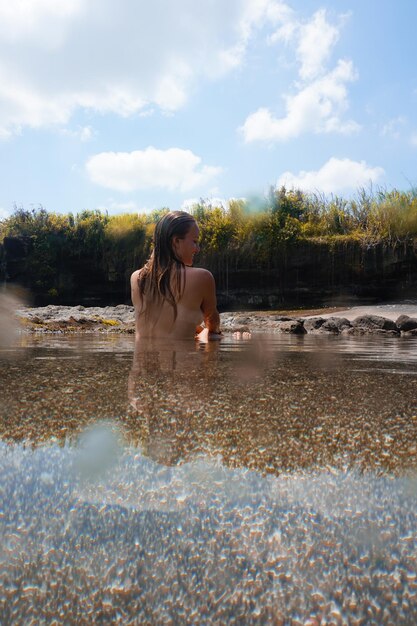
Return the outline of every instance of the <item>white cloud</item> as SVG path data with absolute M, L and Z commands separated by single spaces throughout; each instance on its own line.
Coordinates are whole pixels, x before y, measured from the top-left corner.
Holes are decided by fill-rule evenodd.
M 279 28 L 267 38 L 270 44 L 282 42 L 293 45 L 295 56 L 299 64 L 299 77 L 304 80 L 310 80 L 327 71 L 326 64 L 330 57 L 333 49 L 340 36 L 340 30 L 351 14 L 340 14 L 337 19 L 337 25 L 328 21 L 326 9 L 320 9 L 313 14 L 310 20 L 306 21 L 298 20 L 294 11 L 288 11 L 283 16 Z
M 46 0 L 14 0 L 10 2 L 3 0 L 0 3 L 0 36 L 3 41 L 18 42 L 22 39 L 36 41 L 40 35 L 45 34 L 45 27 L 51 26 L 47 38 L 37 42 L 43 47 L 50 48 L 57 45 L 61 41 L 70 20 L 79 16 L 82 11 L 82 0 Z
M 338 193 L 354 190 L 362 186 L 379 181 L 385 173 L 382 167 L 374 167 L 367 165 L 365 161 L 354 161 L 346 158 L 342 159 L 331 157 L 318 171 L 302 171 L 297 174 L 286 172 L 280 176 L 277 183 L 279 187 L 284 185 L 288 188 L 297 188 L 305 191 L 318 192 L 324 192 L 325 194 Z
M 205 185 L 221 172 L 221 168 L 202 164 L 201 158 L 189 150 L 174 148 L 160 150 L 151 146 L 142 151 L 124 152 L 105 152 L 94 155 L 86 162 L 86 170 L 91 180 L 95 183 L 104 187 L 125 192 L 143 189 L 162 188 L 172 191 L 178 190 L 185 191 L 200 187 Z
M 328 23 L 326 9 L 319 9 L 308 22 L 303 22 L 295 17 L 294 12 L 287 12 L 282 21 L 278 29 L 271 35 L 267 38 L 270 44 L 281 42 L 288 44 L 293 43 L 295 47 L 295 55 L 300 65 L 299 70 L 300 77 L 304 80 L 312 79 L 321 73 L 325 71 L 325 64 L 329 57 L 334 46 L 339 38 L 340 30 L 336 25 Z
M 64 125 L 69 117 L 71 108 L 69 102 L 57 97 L 48 101 L 38 94 L 32 91 L 29 87 L 22 85 L 18 85 L 17 81 L 13 81 L 13 75 L 4 70 L 0 63 L 0 137 L 7 138 L 13 134 L 21 132 L 21 126 L 29 122 L 32 127 L 39 127 L 51 123 Z
M 339 29 L 326 20 L 326 12 L 323 8 L 315 13 L 311 21 L 301 26 L 299 30 L 299 38 L 297 48 L 297 56 L 301 64 L 299 73 L 302 79 L 310 79 L 314 78 L 323 71 L 324 65 L 328 59 L 332 49 L 339 37 Z
M 302 21 L 292 12 L 288 11 L 283 14 L 279 27 L 268 39 L 271 44 L 282 42 L 293 45 L 293 51 L 298 63 L 298 73 L 301 80 L 294 85 L 296 90 L 294 94 L 289 94 L 284 97 L 286 113 L 284 117 L 276 117 L 267 106 L 262 107 L 248 116 L 240 129 L 246 142 L 257 141 L 264 141 L 268 142 L 283 141 L 296 137 L 306 132 L 323 133 L 334 132 L 348 134 L 357 131 L 360 127 L 355 121 L 342 119 L 349 106 L 347 84 L 357 79 L 357 74 L 351 61 L 340 59 L 332 71 L 325 68 L 333 49 L 340 36 L 340 26 L 347 16 L 342 14 L 338 19 L 339 25 L 330 24 L 325 9 L 319 9 L 307 23 Z
M 387 121 L 383 126 L 381 130 L 381 135 L 396 140 L 400 139 L 405 141 L 414 147 L 417 147 L 417 131 L 413 130 L 409 121 L 405 116 L 398 116 Z
M 79 127 L 74 130 L 67 128 L 61 129 L 61 134 L 73 138 L 78 139 L 82 142 L 87 142 L 91 140 L 94 136 L 95 132 L 91 126 L 87 126 L 83 127 Z
M 356 75 L 352 62 L 340 60 L 334 70 L 304 87 L 295 95 L 286 97 L 286 116 L 278 119 L 266 108 L 262 108 L 248 116 L 241 130 L 246 142 L 257 141 L 283 141 L 296 137 L 305 132 L 322 133 L 334 132 L 348 134 L 359 130 L 359 125 L 355 122 L 342 120 L 342 114 L 348 109 L 348 101 L 346 83 L 355 80 Z
M 203 77 L 218 78 L 242 63 L 248 42 L 257 28 L 267 23 L 277 25 L 290 9 L 280 0 L 215 0 L 205 3 L 188 0 L 141 2 L 134 0 L 28 0 L 0 0 L 0 135 L 4 138 L 20 131 L 26 126 L 39 127 L 66 124 L 79 107 L 104 113 L 109 112 L 127 116 L 151 110 L 153 106 L 169 112 L 183 106 L 197 79 Z
M 406 119 L 402 116 L 397 117 L 392 119 L 387 122 L 382 128 L 381 133 L 383 136 L 387 136 L 396 139 L 400 137 L 401 130 L 403 129 L 406 123 Z

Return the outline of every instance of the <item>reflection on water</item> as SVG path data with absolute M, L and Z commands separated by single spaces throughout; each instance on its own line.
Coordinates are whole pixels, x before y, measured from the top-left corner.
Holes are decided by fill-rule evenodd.
M 223 624 L 412 624 L 417 622 L 417 408 L 414 377 L 417 373 L 417 343 L 414 339 L 283 337 L 274 335 L 243 342 L 231 338 L 205 345 L 184 344 L 134 347 L 132 338 L 25 338 L 26 345 L 0 353 L 1 404 L 0 483 L 1 580 L 0 623 L 82 623 Z

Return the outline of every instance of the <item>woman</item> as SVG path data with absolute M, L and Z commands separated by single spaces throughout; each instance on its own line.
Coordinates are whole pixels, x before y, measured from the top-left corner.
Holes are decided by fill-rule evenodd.
M 214 277 L 205 269 L 192 267 L 194 255 L 199 251 L 199 228 L 194 218 L 186 212 L 176 211 L 164 215 L 156 225 L 153 240 L 153 250 L 149 259 L 143 268 L 134 272 L 131 277 L 131 285 L 132 301 L 135 308 L 136 330 L 137 337 L 170 338 L 190 338 L 195 336 L 202 340 L 220 338 L 220 319 L 217 307 Z M 205 330 L 200 326 L 203 320 L 205 324 Z

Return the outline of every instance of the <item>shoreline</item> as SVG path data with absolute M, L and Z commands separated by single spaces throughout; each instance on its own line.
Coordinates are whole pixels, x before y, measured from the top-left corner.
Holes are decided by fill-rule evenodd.
M 346 308 L 332 307 L 321 309 L 225 312 L 220 314 L 223 333 L 248 332 L 259 332 L 301 334 L 341 334 L 348 335 L 381 334 L 395 336 L 411 335 L 417 337 L 417 304 L 382 304 Z M 127 305 L 121 305 L 102 307 L 48 305 L 44 307 L 20 307 L 13 312 L 20 332 L 58 334 L 89 333 L 135 334 L 134 307 Z

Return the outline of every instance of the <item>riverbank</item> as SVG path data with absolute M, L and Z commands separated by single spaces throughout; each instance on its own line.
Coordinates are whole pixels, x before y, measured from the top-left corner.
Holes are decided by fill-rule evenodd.
M 417 336 L 417 304 L 394 304 L 357 307 L 346 309 L 336 308 L 290 311 L 269 311 L 227 312 L 221 313 L 221 325 L 224 333 L 245 332 L 263 332 L 301 334 L 311 333 L 316 334 L 346 334 L 350 335 L 379 334 L 396 336 L 413 335 Z M 49 305 L 44 307 L 20 307 L 16 312 L 20 330 L 24 332 L 37 333 L 131 333 L 135 331 L 134 308 L 125 304 L 112 307 L 96 307 Z

